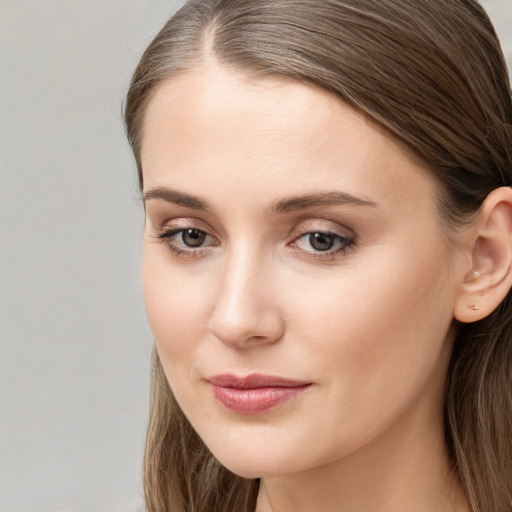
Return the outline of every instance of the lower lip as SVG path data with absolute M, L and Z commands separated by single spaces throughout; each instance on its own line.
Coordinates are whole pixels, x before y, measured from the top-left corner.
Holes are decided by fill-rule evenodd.
M 310 387 L 310 384 L 296 387 L 271 387 L 244 389 L 225 387 L 211 384 L 211 388 L 214 396 L 225 408 L 234 412 L 242 414 L 259 414 L 271 410 L 279 405 L 296 397 Z

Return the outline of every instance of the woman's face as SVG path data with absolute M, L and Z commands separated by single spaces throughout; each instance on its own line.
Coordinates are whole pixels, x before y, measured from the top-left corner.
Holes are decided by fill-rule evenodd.
M 210 66 L 168 81 L 159 88 L 149 104 L 145 120 L 142 149 L 146 219 L 143 258 L 143 285 L 148 316 L 165 373 L 181 408 L 212 453 L 233 472 L 250 477 L 295 473 L 343 459 L 383 440 L 411 438 L 424 443 L 441 424 L 442 392 L 453 339 L 452 313 L 459 282 L 457 253 L 449 250 L 436 209 L 436 181 L 381 129 L 325 91 L 277 77 L 255 80 Z

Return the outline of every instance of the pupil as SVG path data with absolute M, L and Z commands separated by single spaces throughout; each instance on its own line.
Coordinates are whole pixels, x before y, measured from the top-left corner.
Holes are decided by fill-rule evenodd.
M 202 245 L 206 237 L 206 233 L 196 229 L 189 229 L 182 232 L 182 239 L 185 245 L 192 247 L 197 247 Z
M 333 235 L 331 235 L 324 233 L 313 233 L 309 235 L 309 240 L 310 244 L 315 250 L 320 251 L 326 251 L 331 249 L 334 245 L 335 240 Z

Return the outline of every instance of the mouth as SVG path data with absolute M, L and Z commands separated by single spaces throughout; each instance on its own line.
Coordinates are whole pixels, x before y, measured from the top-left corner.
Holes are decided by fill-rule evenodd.
M 212 377 L 207 379 L 214 397 L 222 406 L 231 411 L 241 414 L 260 414 L 268 411 L 283 403 L 295 398 L 311 387 L 313 383 L 309 382 L 286 379 L 282 377 L 252 374 L 242 378 L 227 374 Z

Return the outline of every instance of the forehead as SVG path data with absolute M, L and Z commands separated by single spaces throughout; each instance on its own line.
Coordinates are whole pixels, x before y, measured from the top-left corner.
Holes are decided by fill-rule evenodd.
M 142 148 L 143 159 L 148 157 L 159 141 L 155 128 L 167 127 L 173 124 L 184 135 L 195 135 L 201 138 L 201 148 L 210 143 L 221 149 L 224 136 L 228 133 L 230 141 L 248 144 L 254 146 L 260 141 L 266 143 L 267 153 L 271 151 L 281 137 L 310 138 L 318 135 L 318 129 L 324 127 L 336 117 L 336 99 L 318 88 L 302 85 L 285 77 L 273 76 L 255 80 L 241 73 L 229 72 L 217 66 L 208 66 L 164 82 L 158 87 L 150 101 L 145 115 Z
M 384 130 L 325 90 L 282 77 L 252 78 L 213 65 L 171 79 L 159 86 L 150 101 L 145 115 L 141 157 L 146 188 L 170 185 L 194 192 L 199 180 L 210 193 L 223 187 L 237 193 L 236 184 L 245 184 L 245 194 L 252 192 L 268 195 L 278 190 L 292 194 L 309 192 L 311 188 L 341 188 L 346 192 L 361 195 L 368 189 L 378 196 L 390 198 L 434 190 L 434 179 L 422 166 L 411 158 L 400 144 Z

